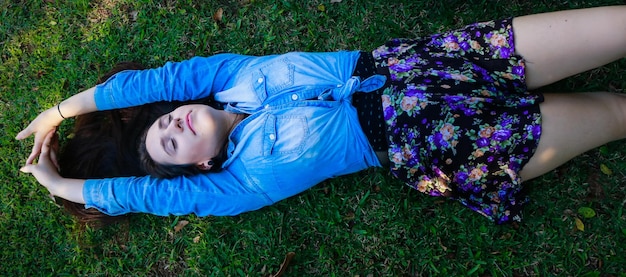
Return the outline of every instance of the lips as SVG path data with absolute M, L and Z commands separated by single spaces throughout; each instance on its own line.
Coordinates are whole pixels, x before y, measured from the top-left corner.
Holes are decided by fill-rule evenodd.
M 191 111 L 187 114 L 186 119 L 186 121 L 187 125 L 194 135 L 196 135 L 196 132 L 193 127 L 191 119 Z

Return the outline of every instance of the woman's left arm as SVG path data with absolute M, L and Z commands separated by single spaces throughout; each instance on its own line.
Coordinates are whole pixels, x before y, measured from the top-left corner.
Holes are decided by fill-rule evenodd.
M 184 101 L 200 99 L 227 88 L 237 76 L 242 68 L 251 57 L 234 54 L 221 54 L 208 57 L 195 57 L 188 60 L 177 62 L 169 62 L 160 67 L 151 69 L 123 71 L 116 74 L 103 83 L 97 86 L 94 95 L 96 104 L 99 110 L 105 110 L 135 106 L 162 101 Z

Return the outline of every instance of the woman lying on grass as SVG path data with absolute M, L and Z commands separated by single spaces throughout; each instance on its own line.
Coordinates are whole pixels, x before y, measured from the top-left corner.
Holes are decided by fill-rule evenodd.
M 100 85 L 80 93 L 41 113 L 17 138 L 22 139 L 35 134 L 34 148 L 21 171 L 32 173 L 53 195 L 114 215 L 137 212 L 158 214 L 233 215 L 261 208 L 301 192 L 327 179 L 390 163 L 392 174 L 414 188 L 427 194 L 455 199 L 499 224 L 521 220 L 521 208 L 527 202 L 522 183 L 550 171 L 579 154 L 605 143 L 626 137 L 626 96 L 612 93 L 540 94 L 532 90 L 626 56 L 626 5 L 540 14 L 470 25 L 462 29 L 415 40 L 395 39 L 370 52 L 298 53 L 260 57 L 225 54 L 168 64 L 158 69 L 120 72 Z M 99 110 L 119 109 L 159 101 L 186 101 L 208 97 L 224 105 L 222 109 L 196 104 L 182 106 L 158 118 L 147 130 L 140 146 L 141 163 L 152 176 L 86 180 L 60 177 L 52 161 L 56 154 L 50 147 L 55 128 L 65 118 Z

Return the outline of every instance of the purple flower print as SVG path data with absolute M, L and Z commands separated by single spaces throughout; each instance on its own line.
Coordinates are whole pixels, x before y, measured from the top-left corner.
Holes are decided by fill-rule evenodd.
M 446 147 L 448 146 L 448 142 L 444 140 L 443 135 L 439 132 L 438 132 L 431 136 L 429 136 L 428 141 L 435 145 L 437 147 Z
M 522 75 L 523 77 L 525 73 L 525 69 L 524 66 L 513 66 L 512 71 L 512 73 L 521 77 Z
M 476 145 L 481 148 L 490 145 L 490 140 L 487 138 L 481 138 L 483 137 L 479 138 L 476 142 Z
M 467 172 L 463 171 L 459 172 L 458 172 L 455 177 L 455 181 L 460 184 L 465 184 L 465 183 L 467 180 L 468 176 Z
M 407 87 L 407 92 L 406 90 L 405 95 L 406 97 L 410 97 L 417 96 L 418 98 L 422 98 L 425 91 L 416 88 L 415 86 L 411 85 Z
M 410 142 L 416 137 L 417 137 L 415 133 L 413 131 L 409 131 L 407 137 L 406 137 L 408 142 Z
M 507 117 L 499 123 L 501 124 L 499 125 L 503 126 L 507 126 L 511 124 L 513 120 L 511 117 Z
M 493 209 L 492 211 L 491 207 L 487 206 L 488 207 L 484 207 L 482 210 L 483 213 L 488 216 L 492 216 L 493 214 Z
M 468 51 L 471 47 L 468 42 L 464 41 L 462 42 L 460 42 L 459 45 L 460 48 L 465 51 Z
M 503 187 L 503 189 L 499 190 L 498 193 L 498 197 L 502 199 L 508 198 L 507 197 L 507 191 L 505 190 L 506 188 L 504 186 L 505 186 L 507 185 L 503 185 Z
M 532 133 L 535 138 L 536 138 L 540 137 L 541 133 L 541 125 L 537 124 L 538 125 L 534 125 L 532 129 Z
M 419 159 L 417 155 L 413 155 L 406 163 L 406 166 L 410 168 L 414 168 L 415 166 L 419 164 Z
M 451 34 L 444 38 L 444 43 L 457 42 L 458 42 L 458 41 L 457 37 Z
M 406 64 L 396 64 L 389 67 L 390 69 L 396 72 L 406 72 L 410 71 L 413 67 L 413 66 Z
M 384 113 L 384 118 L 385 120 L 389 120 L 390 119 L 396 115 L 396 112 L 393 106 L 389 106 L 385 108 Z
M 412 57 L 405 59 L 406 63 L 413 64 L 418 64 L 420 63 L 420 59 L 418 55 L 415 55 L 411 56 Z
M 448 104 L 451 105 L 455 104 L 464 100 L 465 98 L 465 97 L 457 95 L 447 95 L 443 97 Z
M 513 49 L 508 47 L 501 47 L 500 50 L 500 57 L 504 59 L 508 59 L 513 53 Z
M 475 115 L 476 113 L 475 109 L 464 107 L 466 106 L 461 106 L 459 105 L 458 109 L 462 110 L 464 115 L 469 116 Z
M 510 138 L 511 134 L 512 134 L 511 130 L 507 130 L 505 129 L 503 130 L 499 130 L 495 131 L 492 137 L 495 141 L 500 141 L 498 142 L 504 141 Z
M 482 67 L 475 64 L 472 64 L 472 69 L 475 71 L 479 72 L 481 75 L 482 76 L 488 76 L 488 71 Z

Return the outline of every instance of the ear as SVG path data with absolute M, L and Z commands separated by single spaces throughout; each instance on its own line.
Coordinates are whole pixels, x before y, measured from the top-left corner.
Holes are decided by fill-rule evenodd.
M 200 170 L 207 171 L 211 169 L 214 164 L 215 163 L 211 160 L 208 160 L 201 162 L 197 164 L 196 163 L 196 167 L 200 169 Z

